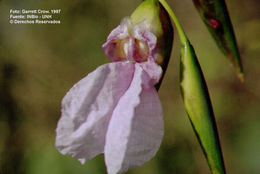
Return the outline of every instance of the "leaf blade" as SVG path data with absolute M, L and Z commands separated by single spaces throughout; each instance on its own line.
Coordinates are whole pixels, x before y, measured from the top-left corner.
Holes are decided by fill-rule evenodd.
M 238 76 L 241 81 L 243 81 L 243 69 L 241 60 L 238 47 L 237 44 L 236 39 L 232 25 L 226 5 L 224 0 L 193 0 L 193 2 L 200 15 L 201 18 L 207 27 L 219 48 L 227 57 L 231 62 L 235 68 Z

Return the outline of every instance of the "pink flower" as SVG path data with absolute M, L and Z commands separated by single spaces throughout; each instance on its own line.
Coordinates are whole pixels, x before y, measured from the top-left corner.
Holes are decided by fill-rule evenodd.
M 141 165 L 152 158 L 155 154 L 160 146 L 163 134 L 163 128 L 162 107 L 157 92 L 154 87 L 161 77 L 162 70 L 160 66 L 155 63 L 156 47 L 156 36 L 145 27 L 145 21 L 134 26 L 127 17 L 117 28 L 112 31 L 103 47 L 106 54 L 113 62 L 102 65 L 73 86 L 65 96 L 62 101 L 62 114 L 56 130 L 56 148 L 63 154 L 69 154 L 76 158 L 82 163 L 92 158 L 101 153 L 104 153 L 107 170 L 109 174 L 121 173 L 127 170 Z

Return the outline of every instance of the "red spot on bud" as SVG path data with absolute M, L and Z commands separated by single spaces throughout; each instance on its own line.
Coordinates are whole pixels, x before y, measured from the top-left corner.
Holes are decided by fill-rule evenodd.
M 212 19 L 209 19 L 210 24 L 212 28 L 216 30 L 217 29 L 220 27 L 220 22 L 219 24 L 218 20 L 214 19 L 210 18 Z

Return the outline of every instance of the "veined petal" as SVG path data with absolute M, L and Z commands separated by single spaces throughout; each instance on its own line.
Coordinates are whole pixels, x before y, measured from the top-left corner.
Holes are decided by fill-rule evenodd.
M 149 50 L 150 53 L 152 53 L 156 46 L 157 40 L 156 36 L 150 31 L 149 31 L 146 26 L 145 28 L 145 24 L 143 24 L 143 22 L 139 24 L 134 28 L 133 36 L 135 37 L 135 38 L 144 42 L 147 43 Z
M 69 154 L 78 159 L 83 163 L 104 151 L 105 138 L 109 121 L 114 110 L 120 98 L 129 87 L 132 80 L 135 66 L 134 63 L 128 62 L 118 62 L 114 63 L 109 63 L 101 66 L 73 86 L 62 100 L 62 114 L 56 130 L 57 135 L 56 138 L 56 148 L 63 154 Z
M 102 45 L 102 47 L 105 53 L 110 59 L 112 61 L 119 61 L 125 58 L 126 56 L 124 52 L 125 46 L 127 46 L 127 39 L 129 37 L 128 28 L 126 24 L 122 24 L 113 29 L 112 31 L 109 35 L 106 42 Z M 125 39 L 126 41 L 124 41 Z M 123 41 L 120 41 L 121 40 Z
M 107 41 L 109 41 L 123 39 L 129 36 L 128 29 L 128 25 L 126 24 L 120 24 L 120 25 L 116 27 L 116 28 L 112 30 L 107 39 Z
M 140 63 L 141 68 L 142 67 L 149 77 L 150 78 L 146 78 L 150 80 L 146 82 L 148 83 L 143 83 L 143 87 L 148 87 L 148 88 L 154 85 L 160 80 L 162 72 L 162 68 L 157 64 L 154 62 L 150 60 L 149 60 L 146 62 Z
M 135 47 L 134 43 L 134 39 L 133 38 L 129 38 L 128 43 L 128 45 L 126 53 L 127 55 L 126 56 L 127 60 L 134 60 L 133 57 L 134 53 L 133 55 Z
M 106 42 L 102 46 L 106 55 L 108 56 L 110 60 L 115 62 L 125 60 L 139 62 L 144 62 L 148 60 L 155 61 L 157 54 L 157 38 L 149 29 L 148 25 L 145 20 L 137 24 L 133 24 L 130 18 L 124 18 L 119 26 L 114 29 L 109 35 Z
M 123 172 L 130 168 L 136 167 L 151 159 L 155 154 L 160 146 L 163 134 L 163 125 L 162 110 L 158 95 L 153 85 L 148 88 L 142 86 L 150 81 L 150 77 L 140 64 L 136 63 L 135 66 L 135 70 L 133 79 L 128 89 L 119 101 L 114 111 L 111 119 L 109 125 L 106 137 L 105 152 L 105 160 L 109 174 L 114 174 Z

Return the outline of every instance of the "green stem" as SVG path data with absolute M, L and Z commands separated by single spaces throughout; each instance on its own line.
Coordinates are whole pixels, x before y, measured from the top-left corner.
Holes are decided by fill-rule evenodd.
M 188 41 L 188 39 L 179 21 L 171 8 L 166 1 L 167 0 L 159 0 L 159 1 L 164 7 L 169 14 L 173 21 L 177 29 L 180 39 L 180 40 L 182 43 L 183 44 Z

